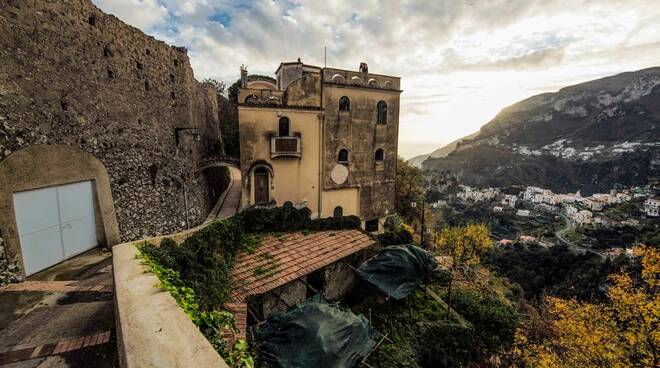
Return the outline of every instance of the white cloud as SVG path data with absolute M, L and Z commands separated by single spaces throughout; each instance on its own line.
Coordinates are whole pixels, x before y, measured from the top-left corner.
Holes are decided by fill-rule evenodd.
M 148 31 L 154 27 L 165 22 L 168 16 L 167 8 L 163 6 L 156 0 L 92 0 L 96 6 L 105 12 L 116 16 L 128 24 L 141 29 L 144 31 Z
M 660 58 L 660 10 L 655 1 L 631 0 L 572 1 L 524 0 L 437 0 L 379 1 L 319 0 L 299 2 L 262 0 L 237 2 L 209 0 L 94 0 L 100 8 L 166 41 L 188 47 L 196 78 L 213 77 L 231 82 L 237 78 L 239 65 L 247 64 L 251 73 L 272 74 L 281 61 L 289 61 L 301 57 L 303 61 L 319 65 L 323 64 L 323 47 L 328 46 L 328 66 L 356 69 L 360 61 L 368 62 L 371 72 L 401 76 L 403 89 L 400 123 L 401 150 L 409 153 L 433 141 L 440 145 L 476 131 L 502 108 L 532 94 L 555 90 L 559 87 L 624 71 L 654 66 Z

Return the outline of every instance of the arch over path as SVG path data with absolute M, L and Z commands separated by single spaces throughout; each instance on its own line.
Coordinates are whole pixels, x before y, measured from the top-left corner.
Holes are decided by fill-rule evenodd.
M 213 156 L 209 156 L 205 157 L 200 160 L 198 165 L 201 172 L 209 168 L 214 167 L 231 167 L 235 168 L 240 169 L 240 160 L 236 158 L 223 155 L 217 155 Z

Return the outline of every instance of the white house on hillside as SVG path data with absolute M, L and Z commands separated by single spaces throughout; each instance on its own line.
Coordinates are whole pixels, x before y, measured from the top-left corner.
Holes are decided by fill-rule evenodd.
M 655 199 L 648 198 L 644 203 L 644 211 L 646 215 L 651 217 L 655 217 L 659 216 L 660 200 L 653 198 Z

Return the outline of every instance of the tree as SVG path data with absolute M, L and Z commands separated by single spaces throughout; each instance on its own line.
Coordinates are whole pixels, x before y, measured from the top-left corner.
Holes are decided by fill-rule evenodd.
M 447 318 L 449 318 L 449 311 L 451 308 L 451 293 L 454 276 L 454 272 L 461 267 L 472 266 L 480 263 L 481 256 L 490 249 L 492 248 L 492 241 L 490 237 L 490 231 L 487 225 L 483 224 L 470 224 L 466 226 L 448 227 L 443 228 L 438 239 L 436 244 L 440 251 L 450 257 L 452 261 L 450 272 L 450 277 L 447 288 L 447 303 L 449 306 L 447 313 Z
M 408 164 L 406 161 L 399 157 L 397 160 L 397 166 L 395 180 L 395 207 L 396 211 L 403 219 L 407 224 L 419 223 L 420 209 L 416 207 L 411 207 L 411 202 L 419 202 L 424 199 L 425 186 L 426 182 L 421 170 Z
M 658 290 L 660 283 L 660 250 L 640 246 L 636 250 L 640 253 L 642 266 L 641 279 L 636 282 L 629 274 L 621 273 L 610 276 L 611 285 L 607 292 L 608 301 L 602 304 L 593 304 L 581 302 L 574 299 L 565 300 L 552 297 L 547 298 L 551 320 L 550 326 L 556 338 L 530 344 L 525 336 L 519 336 L 519 346 L 516 350 L 525 365 L 544 367 L 656 367 L 660 365 L 660 294 Z
M 226 87 L 226 82 L 222 81 L 219 81 L 215 79 L 209 78 L 205 79 L 204 79 L 202 83 L 210 85 L 214 87 L 218 95 L 224 95 Z

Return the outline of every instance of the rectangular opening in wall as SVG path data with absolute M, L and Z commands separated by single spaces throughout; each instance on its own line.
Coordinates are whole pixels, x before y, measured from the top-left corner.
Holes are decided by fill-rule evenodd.
M 369 220 L 365 221 L 365 231 L 370 232 L 377 232 L 379 229 L 378 223 L 378 219 L 371 219 L 373 220 Z

